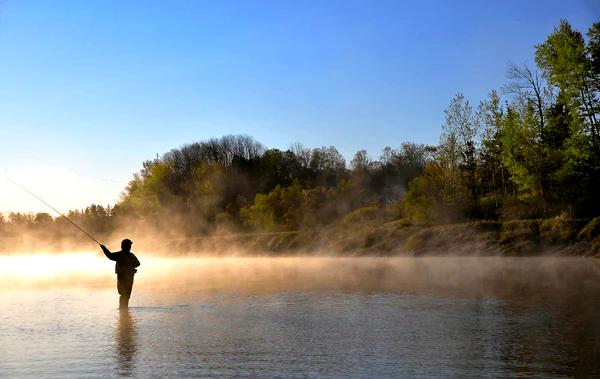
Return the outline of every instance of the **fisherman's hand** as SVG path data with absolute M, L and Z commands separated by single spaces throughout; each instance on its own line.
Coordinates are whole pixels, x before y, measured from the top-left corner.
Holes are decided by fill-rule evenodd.
M 106 246 L 102 244 L 100 244 L 100 246 L 103 251 L 107 250 Z

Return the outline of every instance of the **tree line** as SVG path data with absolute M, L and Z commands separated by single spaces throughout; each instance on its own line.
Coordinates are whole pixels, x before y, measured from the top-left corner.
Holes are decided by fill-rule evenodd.
M 572 218 L 588 218 L 600 215 L 600 124 L 600 23 L 594 23 L 587 32 L 587 38 L 563 19 L 544 42 L 535 46 L 535 66 L 509 64 L 506 86 L 492 92 L 475 106 L 461 93 L 455 94 L 444 111 L 445 118 L 438 146 L 402 142 L 397 148 L 385 147 L 374 160 L 363 150 L 358 151 L 348 164 L 335 147 L 307 148 L 298 143 L 285 150 L 269 149 L 249 136 L 227 136 L 184 145 L 152 160 L 145 161 L 141 170 L 134 175 L 114 207 L 93 205 L 81 211 L 72 211 L 67 215 L 99 235 L 106 235 L 119 228 L 146 229 L 181 235 L 201 235 L 225 229 L 239 231 L 287 231 L 345 222 L 354 218 L 389 220 L 403 219 L 413 224 L 434 224 L 481 220 L 507 220 L 564 216 Z M 64 219 L 52 217 L 46 213 L 30 214 L 13 213 L 0 219 L 0 230 L 6 236 L 29 232 L 61 237 L 72 236 L 78 231 L 70 230 Z

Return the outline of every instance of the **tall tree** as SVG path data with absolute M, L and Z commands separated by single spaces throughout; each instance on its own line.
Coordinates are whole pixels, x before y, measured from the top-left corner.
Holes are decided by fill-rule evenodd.
M 357 151 L 354 156 L 350 163 L 350 168 L 353 170 L 367 170 L 369 167 L 371 163 L 366 150 L 362 149 L 362 150 Z
M 525 64 L 520 65 L 510 64 L 507 73 L 510 82 L 502 88 L 505 93 L 513 94 L 524 99 L 532 104 L 535 108 L 540 126 L 540 132 L 542 141 L 544 140 L 545 122 L 545 114 L 550 101 L 551 91 L 545 84 L 543 80 L 540 76 L 537 70 L 532 70 Z
M 594 71 L 593 53 L 595 54 L 598 26 L 594 25 L 590 32 L 592 39 L 591 49 L 586 45 L 582 34 L 572 28 L 568 21 L 562 19 L 560 24 L 548 37 L 545 42 L 536 46 L 536 62 L 549 82 L 559 88 L 568 106 L 580 112 L 587 122 L 592 144 L 596 150 L 600 149 L 600 133 L 597 114 L 599 110 L 598 87 L 598 76 Z
M 500 98 L 496 91 L 491 91 L 486 100 L 480 102 L 477 112 L 477 117 L 482 127 L 482 144 L 480 154 L 480 177 L 484 193 L 490 192 L 493 194 L 494 210 L 496 216 L 499 210 L 499 197 L 507 195 L 507 172 L 501 158 L 502 150 L 501 135 L 504 113 L 500 102 Z
M 473 200 L 476 198 L 476 154 L 479 144 L 480 124 L 476 118 L 471 105 L 462 93 L 458 93 L 452 99 L 447 109 L 444 110 L 445 116 L 445 122 L 442 128 L 442 133 L 440 147 L 442 159 L 450 170 L 458 170 L 466 174 L 468 184 Z

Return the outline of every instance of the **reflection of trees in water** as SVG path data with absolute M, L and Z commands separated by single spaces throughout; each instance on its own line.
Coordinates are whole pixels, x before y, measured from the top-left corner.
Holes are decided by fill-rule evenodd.
M 521 362 L 520 366 L 512 368 L 525 375 L 533 373 L 572 377 L 600 377 L 600 329 L 597 321 L 600 317 L 600 287 L 593 282 L 579 281 L 571 278 L 560 282 L 558 287 L 539 285 L 526 296 L 516 296 L 512 298 L 504 298 L 505 302 L 503 306 L 508 315 L 513 315 L 507 321 L 499 343 L 502 348 L 502 359 L 506 362 Z
M 128 309 L 122 309 L 120 312 L 118 322 L 118 327 L 115 334 L 116 346 L 116 352 L 117 368 L 119 375 L 127 376 L 131 376 L 135 367 L 135 358 L 137 346 L 136 341 L 137 335 L 135 321 Z
M 576 296 L 566 296 L 554 305 L 562 323 L 562 328 L 558 329 L 561 333 L 563 354 L 573 358 L 568 361 L 569 375 L 576 377 L 600 377 L 600 329 L 598 321 L 600 317 L 600 300 L 599 291 L 589 291 L 585 284 L 577 288 Z

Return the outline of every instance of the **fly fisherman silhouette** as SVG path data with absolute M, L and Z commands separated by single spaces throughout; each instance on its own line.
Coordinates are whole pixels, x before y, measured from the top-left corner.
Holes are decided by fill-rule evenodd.
M 112 253 L 104 245 L 100 244 L 100 246 L 108 259 L 116 261 L 115 272 L 117 275 L 117 288 L 120 296 L 119 301 L 119 308 L 124 309 L 128 308 L 129 299 L 131 295 L 135 272 L 137 272 L 136 268 L 141 265 L 136 256 L 131 251 L 132 241 L 128 239 L 124 239 L 121 243 L 121 251 Z
M 131 251 L 132 240 L 124 239 L 121 243 L 122 250 L 118 252 L 112 253 L 102 244 L 88 232 L 50 204 L 31 191 L 8 176 L 5 171 L 5 178 L 17 186 L 37 199 L 62 217 L 96 243 L 99 244 L 107 258 L 116 262 L 115 271 L 117 275 L 117 288 L 120 295 L 119 308 L 124 309 L 128 308 L 128 304 L 132 289 L 134 276 L 140 263 L 136 256 Z

